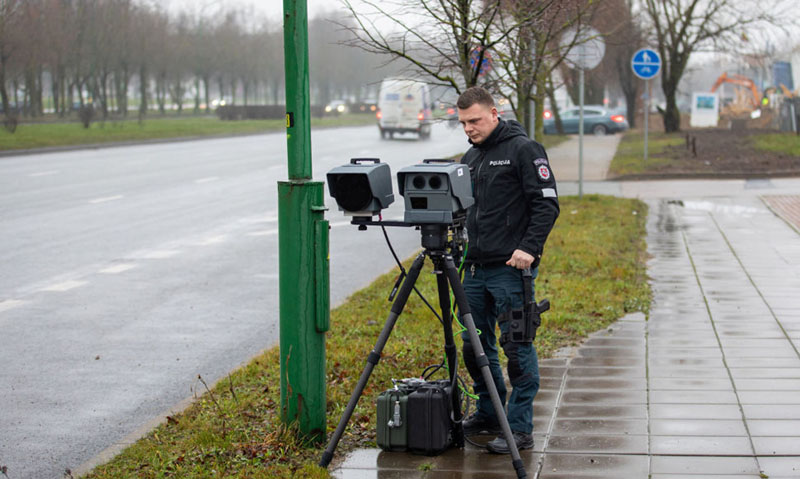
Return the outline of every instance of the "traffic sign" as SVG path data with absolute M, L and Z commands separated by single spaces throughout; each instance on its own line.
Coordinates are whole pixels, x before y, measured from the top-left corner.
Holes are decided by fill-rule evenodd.
M 488 50 L 484 51 L 482 47 L 478 46 L 473 48 L 470 52 L 470 56 L 469 61 L 470 67 L 474 69 L 476 67 L 476 63 L 480 60 L 479 72 L 479 76 L 482 76 L 486 74 L 491 70 L 492 66 L 492 58 L 490 53 Z M 483 57 L 481 60 L 481 53 L 483 53 Z
M 563 33 L 561 38 L 560 45 L 562 51 L 567 50 L 565 60 L 572 68 L 586 70 L 590 70 L 596 67 L 600 63 L 604 56 L 605 50 L 605 43 L 601 34 L 593 28 L 589 27 L 585 27 L 579 31 L 576 29 L 570 29 Z
M 661 66 L 661 60 L 659 55 L 655 50 L 644 48 L 635 52 L 632 58 L 631 63 L 634 74 L 640 78 L 646 80 L 648 80 L 656 76 L 660 70 Z

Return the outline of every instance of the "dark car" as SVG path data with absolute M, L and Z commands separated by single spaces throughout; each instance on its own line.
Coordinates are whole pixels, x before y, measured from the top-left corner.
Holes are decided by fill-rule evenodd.
M 591 133 L 598 136 L 627 130 L 629 126 L 625 116 L 620 114 L 615 114 L 600 106 L 590 105 L 584 107 L 584 133 Z M 569 134 L 577 134 L 579 127 L 579 108 L 575 107 L 560 112 L 561 121 L 563 126 L 564 133 Z M 555 121 L 550 111 L 545 111 L 544 115 L 543 126 L 545 134 L 557 134 Z

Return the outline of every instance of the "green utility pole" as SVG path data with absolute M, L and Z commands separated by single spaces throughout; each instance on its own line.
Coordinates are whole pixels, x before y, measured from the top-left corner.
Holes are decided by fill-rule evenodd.
M 314 442 L 324 441 L 326 434 L 325 349 L 325 333 L 329 326 L 329 269 L 328 222 L 324 218 L 323 182 L 312 182 L 310 121 L 307 2 L 303 0 L 284 0 L 284 37 L 287 141 L 288 149 L 288 181 L 279 182 L 279 255 L 281 390 L 281 419 L 286 424 L 298 423 L 300 432 Z

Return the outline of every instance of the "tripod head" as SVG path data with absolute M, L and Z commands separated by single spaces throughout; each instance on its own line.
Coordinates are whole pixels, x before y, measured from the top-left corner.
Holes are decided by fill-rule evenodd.
M 466 219 L 464 215 L 454 218 L 453 223 L 425 223 L 421 224 L 410 222 L 374 220 L 370 217 L 357 216 L 351 220 L 351 224 L 358 226 L 359 230 L 366 230 L 368 226 L 395 227 L 413 227 L 419 229 L 421 233 L 421 246 L 428 252 L 432 252 L 450 254 L 456 262 L 456 266 L 458 266 L 467 245 L 467 236 L 465 226 Z

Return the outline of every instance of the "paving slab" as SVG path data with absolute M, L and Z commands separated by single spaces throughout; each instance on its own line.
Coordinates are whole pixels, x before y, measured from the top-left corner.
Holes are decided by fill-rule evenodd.
M 649 199 L 648 248 L 652 258 L 647 265 L 654 296 L 649 318 L 635 315 L 591 335 L 585 343 L 560 357 L 541 361 L 541 395 L 534 401 L 535 449 L 522 452 L 530 478 L 592 478 L 727 479 L 800 477 L 800 294 L 800 226 L 772 200 L 763 200 L 749 191 L 746 195 L 676 200 Z M 473 446 L 432 459 L 397 453 L 391 461 L 372 455 L 371 468 L 344 465 L 336 477 L 427 478 L 474 477 L 514 477 L 507 457 L 490 455 Z M 653 187 L 666 197 L 668 185 L 682 192 L 682 185 L 662 183 Z M 350 471 L 381 471 L 380 476 L 350 476 Z M 433 469 L 421 473 L 420 464 L 431 464 Z M 628 184 L 618 188 L 632 191 Z

